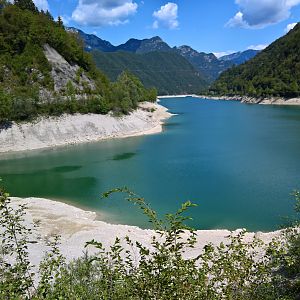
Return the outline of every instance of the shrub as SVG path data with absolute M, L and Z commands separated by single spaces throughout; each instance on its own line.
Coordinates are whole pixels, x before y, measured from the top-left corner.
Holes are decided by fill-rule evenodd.
M 188 251 L 194 248 L 197 242 L 196 232 L 184 224 L 189 218 L 185 216 L 186 211 L 195 205 L 190 202 L 185 202 L 175 214 L 168 214 L 162 221 L 144 200 L 125 188 L 113 190 L 104 194 L 105 198 L 116 192 L 121 192 L 127 194 L 127 200 L 138 206 L 149 219 L 155 230 L 151 242 L 151 247 L 147 247 L 126 237 L 125 244 L 118 237 L 108 250 L 100 242 L 93 240 L 86 244 L 98 250 L 96 255 L 86 255 L 67 264 L 59 249 L 59 238 L 55 236 L 50 244 L 51 248 L 39 266 L 38 283 L 34 284 L 34 276 L 28 257 L 28 246 L 31 242 L 31 231 L 23 223 L 26 206 L 14 207 L 9 199 L 9 195 L 2 189 L 0 195 L 1 230 L 0 283 L 0 299 L 134 299 L 186 299 L 203 299 L 207 300 L 230 299 L 242 300 L 287 299 L 296 299 L 299 294 L 299 231 L 293 230 L 295 239 L 273 241 L 269 246 L 254 238 L 251 243 L 244 242 L 245 230 L 230 236 L 227 243 L 222 243 L 217 246 L 207 245 L 193 257 L 187 257 Z

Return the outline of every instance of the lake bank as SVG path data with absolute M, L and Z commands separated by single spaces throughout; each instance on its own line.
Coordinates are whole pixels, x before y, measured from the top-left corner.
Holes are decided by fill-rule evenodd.
M 287 99 L 278 97 L 264 98 L 257 98 L 245 96 L 208 96 L 202 95 L 196 96 L 198 95 L 193 95 L 192 97 L 204 99 L 219 100 L 240 101 L 238 102 L 251 104 L 272 105 L 300 105 L 300 98 L 293 98 Z M 183 97 L 188 97 L 189 95 L 185 96 Z
M 83 143 L 115 138 L 122 138 L 134 136 L 153 134 L 161 132 L 163 121 L 172 116 L 166 108 L 156 103 L 145 102 L 140 104 L 140 107 L 129 115 L 119 117 L 115 117 L 111 115 L 88 114 L 84 115 L 79 114 L 69 115 L 64 115 L 59 117 L 43 118 L 31 123 L 13 123 L 7 128 L 0 129 L 0 153 L 33 150 L 75 144 Z
M 0 162 L 0 175 L 7 190 L 17 197 L 34 197 L 58 200 L 89 210 L 102 213 L 101 220 L 108 223 L 133 225 L 142 228 L 149 228 L 149 224 L 136 209 L 126 202 L 121 195 L 114 195 L 110 201 L 100 201 L 100 194 L 117 187 L 127 187 L 146 199 L 160 215 L 176 211 L 183 201 L 189 200 L 200 205 L 190 211 L 193 220 L 188 224 L 197 229 L 229 229 L 246 228 L 250 231 L 274 231 L 283 222 L 282 217 L 291 215 L 293 211 L 293 200 L 290 195 L 292 191 L 299 188 L 299 176 L 300 162 L 299 158 L 300 142 L 297 137 L 300 129 L 300 120 L 299 107 L 251 105 L 242 105 L 235 101 L 211 101 L 192 98 L 176 99 L 162 99 L 160 103 L 172 113 L 177 115 L 165 121 L 163 133 L 124 139 L 109 139 L 98 142 L 78 144 L 74 146 L 7 154 L 2 154 Z
M 190 97 L 204 99 L 215 100 L 219 100 L 238 101 L 242 103 L 254 104 L 271 105 L 300 105 L 300 98 L 293 98 L 287 99 L 278 97 L 264 98 L 257 98 L 245 96 L 209 96 L 203 95 L 188 94 L 184 95 L 176 95 L 158 96 L 158 99 L 179 98 L 185 98 Z
M 29 250 L 31 263 L 37 264 L 42 259 L 44 252 L 48 249 L 44 241 L 55 235 L 61 235 L 61 243 L 60 248 L 62 253 L 68 261 L 80 257 L 86 249 L 85 243 L 93 239 L 102 243 L 107 250 L 113 243 L 116 237 L 121 238 L 121 243 L 125 245 L 125 237 L 127 236 L 134 241 L 138 241 L 147 247 L 151 247 L 151 237 L 156 233 L 152 230 L 142 229 L 138 227 L 125 225 L 115 225 L 96 220 L 97 216 L 96 212 L 87 211 L 62 203 L 46 199 L 34 198 L 11 198 L 13 206 L 26 204 L 28 208 L 25 217 L 25 223 L 29 226 L 34 222 L 39 222 L 39 226 L 35 235 L 40 238 L 37 244 L 31 245 Z M 184 256 L 188 258 L 197 256 L 208 242 L 218 246 L 221 242 L 228 243 L 228 237 L 231 233 L 236 234 L 241 230 L 232 231 L 226 230 L 196 230 L 197 242 L 194 249 L 189 249 Z M 279 237 L 282 232 L 279 231 L 265 233 L 261 232 L 251 233 L 246 233 L 245 238 L 245 242 L 251 243 L 255 237 L 260 239 L 265 243 L 269 243 L 275 238 Z M 96 250 L 88 248 L 89 252 L 92 253 Z M 188 238 L 188 233 L 183 235 Z

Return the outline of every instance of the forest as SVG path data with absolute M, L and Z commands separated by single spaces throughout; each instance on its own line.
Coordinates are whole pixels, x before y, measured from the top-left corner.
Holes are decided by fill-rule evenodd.
M 31 120 L 40 115 L 59 115 L 63 113 L 96 113 L 105 114 L 111 111 L 117 114 L 126 114 L 137 107 L 139 101 L 155 101 L 157 93 L 154 88 L 146 89 L 137 77 L 126 71 L 119 75 L 116 82 L 112 83 L 102 72 L 98 70 L 90 54 L 84 51 L 82 42 L 76 35 L 66 31 L 61 18 L 55 21 L 49 12 L 39 11 L 31 0 L 18 0 L 12 4 L 4 0 L 0 0 L 0 122 Z M 71 65 L 79 66 L 79 73 L 82 72 L 94 83 L 95 89 L 86 88 L 79 90 L 69 81 L 63 91 L 55 91 L 53 77 L 51 73 L 51 66 L 46 57 L 43 48 L 45 44 L 49 45 L 53 48 Z M 52 96 L 48 98 L 42 97 L 44 93 Z

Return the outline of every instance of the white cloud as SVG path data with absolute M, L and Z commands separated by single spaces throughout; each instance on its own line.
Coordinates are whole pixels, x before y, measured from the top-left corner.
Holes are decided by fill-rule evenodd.
M 227 26 L 232 27 L 252 28 L 257 29 L 263 28 L 269 25 L 277 23 L 286 19 L 290 16 L 292 8 L 297 5 L 300 4 L 300 0 L 235 0 L 236 4 L 239 6 L 239 10 L 233 18 L 228 21 Z
M 161 26 L 170 29 L 174 29 L 178 28 L 179 24 L 178 19 L 178 5 L 174 3 L 170 2 L 169 1 L 166 5 L 162 6 L 161 7 L 158 11 L 154 11 L 153 16 L 155 20 L 153 24 L 153 28 L 156 29 L 160 27 Z
M 285 29 L 285 33 L 287 33 L 294 28 L 297 24 L 298 23 L 291 23 L 287 25 Z
M 227 22 L 226 26 L 231 27 L 240 27 L 245 28 L 249 27 L 247 23 L 243 18 L 243 13 L 239 11 L 236 15 Z
M 218 58 L 219 58 L 223 56 L 229 55 L 234 53 L 237 51 L 231 50 L 227 50 L 229 51 L 214 52 L 212 53 Z
M 47 0 L 33 0 L 33 1 L 37 7 L 41 10 L 44 10 L 45 11 L 49 10 L 49 5 Z
M 246 49 L 249 50 L 263 50 L 267 47 L 269 46 L 266 44 L 259 44 L 257 45 L 251 45 Z
M 117 25 L 124 24 L 129 22 L 129 17 L 135 14 L 137 10 L 138 6 L 133 0 L 80 0 L 78 5 L 72 14 L 72 19 L 79 24 L 89 26 L 96 26 L 94 27 L 109 25 Z

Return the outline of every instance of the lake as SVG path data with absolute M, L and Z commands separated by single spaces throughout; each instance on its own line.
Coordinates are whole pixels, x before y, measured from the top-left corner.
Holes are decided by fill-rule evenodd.
M 102 193 L 113 188 L 126 186 L 145 198 L 160 215 L 175 211 L 183 202 L 190 200 L 199 205 L 188 212 L 194 218 L 189 224 L 198 229 L 227 229 L 246 228 L 250 230 L 274 230 L 282 223 L 282 217 L 292 214 L 293 204 L 292 191 L 300 187 L 300 108 L 288 106 L 270 106 L 243 104 L 233 101 L 215 101 L 189 97 L 164 99 L 160 102 L 176 115 L 167 121 L 161 134 L 98 142 L 23 153 L 0 155 L 0 176 L 11 195 L 24 197 L 29 196 L 49 198 L 69 203 L 82 208 L 99 212 L 99 219 L 114 223 L 136 225 L 146 228 L 150 226 L 138 209 L 118 195 L 108 199 L 101 199 Z

